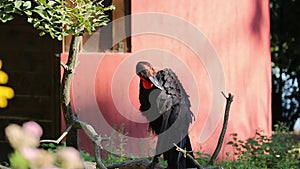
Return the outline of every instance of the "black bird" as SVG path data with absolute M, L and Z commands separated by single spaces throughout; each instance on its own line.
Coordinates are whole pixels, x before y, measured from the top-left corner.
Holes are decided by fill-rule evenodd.
M 195 167 L 193 163 L 188 159 L 185 158 L 182 153 L 179 153 L 173 143 L 176 143 L 179 147 L 188 151 L 193 156 L 191 144 L 188 134 L 188 128 L 194 119 L 194 116 L 190 109 L 190 102 L 186 93 L 181 83 L 175 74 L 171 69 L 165 69 L 161 70 L 156 73 L 152 65 L 147 62 L 142 61 L 137 63 L 136 68 L 136 73 L 140 78 L 140 87 L 139 91 L 140 111 L 146 117 L 149 122 L 149 126 L 158 137 L 156 148 L 156 154 L 148 167 L 149 169 L 154 168 L 158 162 L 158 158 L 162 153 L 164 158 L 168 163 L 168 169 L 183 169 L 193 167 Z

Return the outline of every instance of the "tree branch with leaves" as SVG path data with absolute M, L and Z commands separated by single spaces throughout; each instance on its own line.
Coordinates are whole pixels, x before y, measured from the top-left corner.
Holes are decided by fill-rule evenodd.
M 66 126 L 72 126 L 72 128 L 67 136 L 67 145 L 78 148 L 77 134 L 77 130 L 80 126 L 71 105 L 71 99 L 70 94 L 71 82 L 73 78 L 77 63 L 78 55 L 80 51 L 80 45 L 82 36 L 84 32 L 91 34 L 98 27 L 104 26 L 110 21 L 104 11 L 114 10 L 114 6 L 112 5 L 106 7 L 102 5 L 102 1 L 92 0 L 37 0 L 33 1 L 19 0 L 0 0 L 0 21 L 4 22 L 4 23 L 14 19 L 14 15 L 24 15 L 27 17 L 27 21 L 32 24 L 34 28 L 40 31 L 40 37 L 48 33 L 53 39 L 61 40 L 67 36 L 72 36 L 67 63 L 63 66 L 64 70 L 61 85 L 61 105 Z

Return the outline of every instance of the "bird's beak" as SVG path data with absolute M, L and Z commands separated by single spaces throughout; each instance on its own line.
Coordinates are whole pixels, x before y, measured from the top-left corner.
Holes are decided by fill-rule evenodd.
M 156 77 L 155 76 L 151 77 L 153 76 L 149 76 L 149 80 L 150 80 L 152 84 L 161 90 L 163 90 L 163 88 L 160 84 Z

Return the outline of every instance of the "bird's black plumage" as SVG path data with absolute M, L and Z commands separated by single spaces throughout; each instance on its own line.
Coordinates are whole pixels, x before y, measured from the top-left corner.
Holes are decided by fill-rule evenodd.
M 156 73 L 153 68 L 152 65 L 147 62 L 139 62 L 136 68 L 136 72 L 140 79 L 140 90 L 139 92 L 140 110 L 149 122 L 150 128 L 158 135 L 158 139 L 156 149 L 157 156 L 153 159 L 152 165 L 148 168 L 154 167 L 158 155 L 163 154 L 165 160 L 167 160 L 169 169 L 183 169 L 189 167 L 193 167 L 194 165 L 180 153 L 176 149 L 173 145 L 174 142 L 180 147 L 188 151 L 192 151 L 191 143 L 188 134 L 188 127 L 192 122 L 194 117 L 190 109 L 191 105 L 188 96 L 176 75 L 171 69 L 165 69 L 161 70 Z

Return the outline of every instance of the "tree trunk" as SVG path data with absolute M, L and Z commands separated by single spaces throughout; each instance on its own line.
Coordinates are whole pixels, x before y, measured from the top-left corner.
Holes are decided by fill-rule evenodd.
M 77 135 L 77 127 L 73 125 L 75 124 L 77 119 L 73 112 L 72 108 L 70 95 L 71 83 L 74 75 L 78 57 L 79 49 L 82 36 L 74 35 L 73 34 L 72 38 L 69 51 L 68 60 L 66 64 L 67 65 L 63 65 L 64 69 L 62 80 L 61 89 L 61 105 L 63 113 L 66 126 L 73 126 L 67 136 L 66 141 L 67 146 L 71 146 L 77 149 L 79 148 L 78 144 Z

